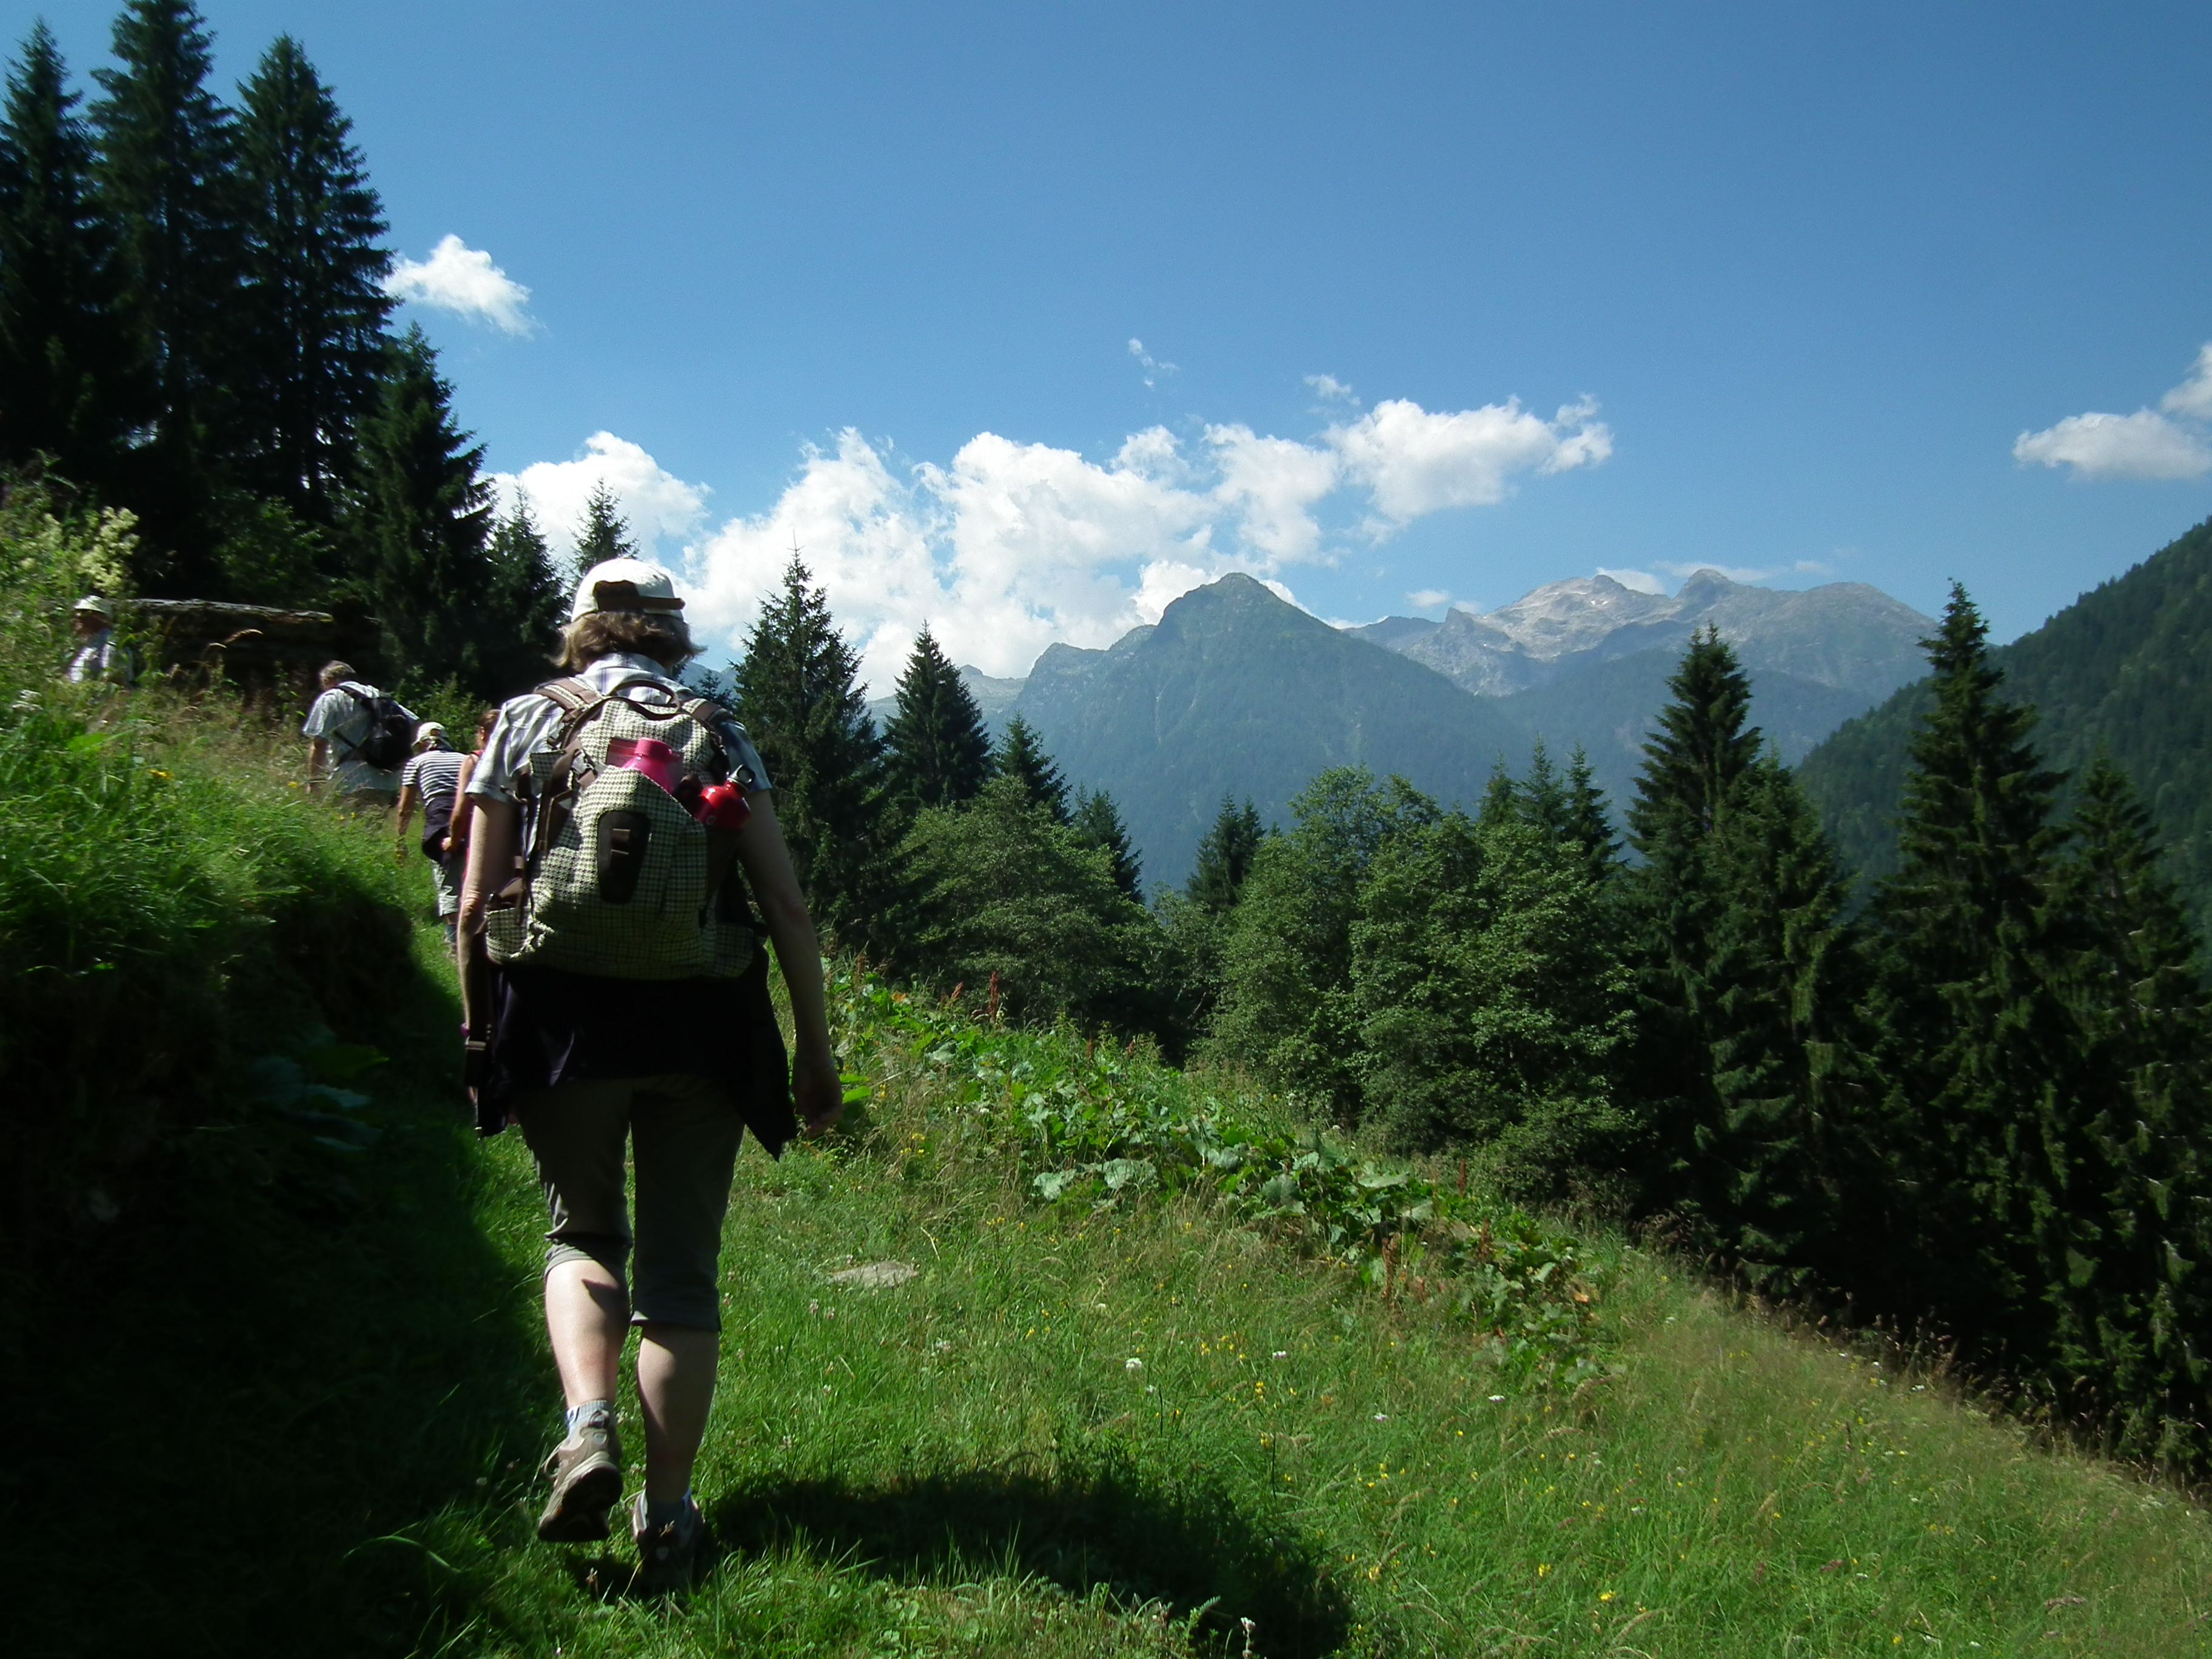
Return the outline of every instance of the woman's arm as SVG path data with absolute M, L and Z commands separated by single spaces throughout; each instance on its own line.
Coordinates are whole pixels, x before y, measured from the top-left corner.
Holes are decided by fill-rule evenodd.
M 467 846 L 474 803 L 466 792 L 478 757 L 474 752 L 463 757 L 457 776 L 455 804 L 446 841 L 446 851 Z
M 395 834 L 395 854 L 401 858 L 404 857 L 407 829 L 420 796 L 416 785 L 409 782 L 403 784 L 397 802 Z
M 738 852 L 756 901 L 760 904 L 790 996 L 796 1036 L 792 1084 L 805 1132 L 811 1138 L 826 1132 L 841 1116 L 844 1100 L 829 1032 L 817 935 L 807 911 L 768 791 L 748 795 L 750 817 L 738 836 Z
M 460 897 L 457 931 L 464 938 L 483 931 L 487 898 L 504 884 L 506 873 L 512 871 L 517 846 L 519 815 L 514 803 L 483 799 L 477 803 L 476 823 L 471 840 Z

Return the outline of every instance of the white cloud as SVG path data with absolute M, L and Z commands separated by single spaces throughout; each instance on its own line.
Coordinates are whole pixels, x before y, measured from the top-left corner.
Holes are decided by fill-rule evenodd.
M 2161 398 L 2160 408 L 2167 413 L 2200 420 L 2212 418 L 2212 342 L 2202 346 L 2187 378 Z
M 641 446 L 603 430 L 592 435 L 572 460 L 534 463 L 518 474 L 494 474 L 490 481 L 506 501 L 520 491 L 549 544 L 562 556 L 572 551 L 591 492 L 603 483 L 615 498 L 641 551 L 653 556 L 665 539 L 680 544 L 704 522 L 708 486 L 688 483 L 661 467 Z
M 1424 589 L 1407 593 L 1406 598 L 1409 605 L 1417 610 L 1428 610 L 1449 605 L 1452 597 L 1448 592 L 1434 589 Z
M 1753 584 L 1769 580 L 1784 572 L 1783 568 L 1745 567 L 1719 565 L 1709 561 L 1680 562 L 1657 562 L 1659 568 L 1680 579 L 1686 579 L 1705 571 L 1711 571 L 1737 583 Z M 1620 579 L 1620 573 L 1609 573 Z
M 2212 471 L 2212 450 L 2201 423 L 2212 421 L 2212 342 L 2202 346 L 2185 379 L 2162 397 L 2158 411 L 2145 407 L 2126 416 L 2094 411 L 2065 417 L 2045 429 L 2019 434 L 2011 451 L 2018 463 L 2071 468 L 2076 479 L 2174 480 L 2197 477 Z
M 1340 381 L 1329 374 L 1305 375 L 1304 382 L 1325 401 L 1344 401 L 1357 406 L 1360 401 L 1349 384 Z
M 526 310 L 531 290 L 510 278 L 483 251 L 469 249 L 457 234 L 442 237 L 426 262 L 400 258 L 383 282 L 384 291 L 402 301 L 417 302 L 458 314 L 469 321 L 486 324 L 512 336 L 528 335 L 538 326 Z
M 1137 624 L 1156 622 L 1173 599 L 1234 569 L 1250 573 L 1295 605 L 1280 570 L 1333 557 L 1317 510 L 1339 491 L 1365 498 L 1374 535 L 1440 507 L 1498 498 L 1512 475 L 1590 464 L 1610 441 L 1593 448 L 1587 408 L 1547 423 L 1509 406 L 1433 417 L 1411 403 L 1394 403 L 1361 419 L 1366 435 L 1340 442 L 1347 428 L 1333 428 L 1316 443 L 1262 435 L 1243 425 L 1211 426 L 1188 444 L 1162 426 L 1132 434 L 1104 463 L 1062 448 L 980 433 L 945 464 L 897 465 L 890 451 L 848 428 L 829 447 L 809 449 L 780 497 L 763 512 L 705 528 L 706 487 L 677 478 L 638 445 L 601 431 L 569 461 L 538 463 L 495 482 L 526 496 L 551 539 L 567 547 L 591 489 L 602 482 L 616 495 L 646 551 L 674 542 L 695 629 L 715 661 L 738 648 L 764 598 L 777 589 L 795 545 L 862 659 L 864 677 L 878 692 L 889 690 L 925 622 L 953 659 L 994 675 L 1023 675 L 1051 643 L 1103 647 Z M 1498 417 L 1536 429 L 1510 457 L 1484 436 Z M 1414 596 L 1425 607 L 1449 601 L 1441 592 Z M 1470 436 L 1453 423 L 1473 420 L 1481 428 Z
M 1127 347 L 1129 355 L 1138 360 L 1143 372 L 1143 383 L 1148 387 L 1154 386 L 1158 379 L 1178 373 L 1178 364 L 1157 360 L 1146 351 L 1140 339 L 1133 337 L 1128 340 Z
M 1612 435 L 1606 424 L 1595 421 L 1595 403 L 1588 399 L 1562 407 L 1550 422 L 1526 411 L 1513 399 L 1470 410 L 1435 414 L 1407 399 L 1387 399 L 1352 423 L 1331 428 L 1326 436 L 1350 476 L 1368 485 L 1382 525 L 1392 527 L 1443 508 L 1498 503 L 1510 494 L 1516 474 L 1554 473 L 1601 463 L 1611 454 Z
M 2070 466 L 2081 479 L 2175 479 L 2197 477 L 2212 469 L 2212 452 L 2202 437 L 2157 412 L 2145 409 L 2126 416 L 2094 412 L 2066 417 L 2042 432 L 2020 434 L 2012 449 L 2016 461 L 2052 467 Z
M 1311 509 L 1336 487 L 1340 466 L 1335 455 L 1293 441 L 1255 435 L 1249 428 L 1238 424 L 1206 428 L 1205 439 L 1213 448 L 1222 475 L 1213 496 L 1240 516 L 1243 542 L 1273 560 L 1300 562 L 1316 556 L 1322 533 Z
M 1665 585 L 1656 574 L 1638 569 L 1600 568 L 1595 574 L 1609 577 L 1632 591 L 1656 595 L 1664 595 L 1667 591 Z

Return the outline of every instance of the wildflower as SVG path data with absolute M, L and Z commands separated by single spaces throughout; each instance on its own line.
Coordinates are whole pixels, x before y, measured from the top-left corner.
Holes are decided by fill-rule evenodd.
M 1504 1401 L 1507 1396 L 1501 1395 L 1492 1395 L 1487 1397 L 1490 1403 L 1499 1403 Z
M 1373 1420 L 1379 1422 L 1384 1422 L 1389 1420 L 1388 1413 L 1376 1413 Z
M 1141 1372 L 1144 1368 L 1144 1364 L 1140 1358 L 1130 1357 L 1125 1360 L 1125 1370 L 1131 1373 Z

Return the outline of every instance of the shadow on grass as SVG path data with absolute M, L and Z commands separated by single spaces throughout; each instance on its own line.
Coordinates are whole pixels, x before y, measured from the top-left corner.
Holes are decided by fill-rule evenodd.
M 709 1513 L 718 1542 L 726 1550 L 757 1553 L 787 1545 L 851 1561 L 861 1570 L 895 1578 L 964 1578 L 1006 1571 L 1042 1577 L 1079 1596 L 1103 1588 L 1123 1607 L 1164 1603 L 1175 1622 L 1197 1615 L 1196 1629 L 1224 1652 L 1243 1651 L 1242 1619 L 1252 1620 L 1251 1652 L 1274 1659 L 1307 1659 L 1337 1650 L 1351 1630 L 1351 1609 L 1312 1540 L 1294 1535 L 1286 1521 L 1271 1527 L 1256 1521 L 1218 1483 L 1153 1478 L 1121 1464 L 1053 1477 L 984 1470 L 923 1474 L 866 1488 L 832 1480 L 787 1480 L 743 1488 L 724 1498 Z
M 550 1382 L 536 1350 L 534 1283 L 485 1233 L 507 1201 L 459 1108 L 451 993 L 424 977 L 408 988 L 399 1015 L 374 1035 L 392 1058 L 361 1082 L 374 1143 L 351 1152 L 301 1135 L 252 1161 L 179 1151 L 159 1160 L 143 1206 L 50 1262 L 17 1311 L 29 1336 L 10 1387 L 10 1444 L 0 1476 L 0 1525 L 9 1535 L 0 1650 L 30 1655 L 396 1654 L 428 1649 L 474 1619 L 482 1573 L 465 1565 L 517 1525 L 511 1512 L 540 1449 Z

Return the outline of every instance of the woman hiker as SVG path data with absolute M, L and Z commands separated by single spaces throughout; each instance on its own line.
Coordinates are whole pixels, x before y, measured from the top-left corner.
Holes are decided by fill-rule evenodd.
M 464 757 L 451 748 L 441 722 L 425 720 L 416 726 L 412 752 L 400 773 L 395 834 L 395 859 L 405 860 L 409 824 L 418 805 L 424 814 L 419 849 L 432 863 L 433 884 L 439 918 L 445 927 L 448 945 L 454 944 L 459 896 L 457 871 L 448 856 Z
M 614 1409 L 617 1367 L 629 1326 L 639 1328 L 636 1373 L 646 1443 L 644 1483 L 628 1516 L 639 1553 L 638 1589 L 654 1594 L 690 1583 L 705 1525 L 690 1484 L 712 1400 L 720 1333 L 719 1243 L 738 1148 L 748 1126 L 774 1154 L 793 1132 L 793 1095 L 806 1135 L 823 1133 L 838 1120 L 843 1097 L 829 1036 L 817 941 L 775 818 L 766 769 L 741 727 L 674 677 L 694 651 L 670 577 L 650 563 L 620 558 L 593 566 L 578 584 L 559 665 L 572 676 L 505 703 L 465 787 L 473 817 L 459 921 L 465 941 L 486 932 L 496 969 L 494 1022 L 477 1104 L 480 1127 L 518 1123 L 533 1155 L 549 1210 L 544 1316 L 567 1404 L 567 1436 L 546 1462 L 552 1488 L 538 1530 L 550 1540 L 603 1538 L 624 1481 Z M 789 993 L 797 1047 L 788 1073 L 757 947 L 725 928 L 708 942 L 715 971 L 665 974 L 672 915 L 692 925 L 694 896 L 640 906 L 641 881 L 672 893 L 699 865 L 654 864 L 693 844 L 692 823 L 719 821 L 761 913 Z M 696 901 L 696 926 L 747 914 L 710 888 Z M 634 1227 L 623 1193 L 625 1140 L 638 1173 Z M 701 755 L 699 775 L 676 769 Z

